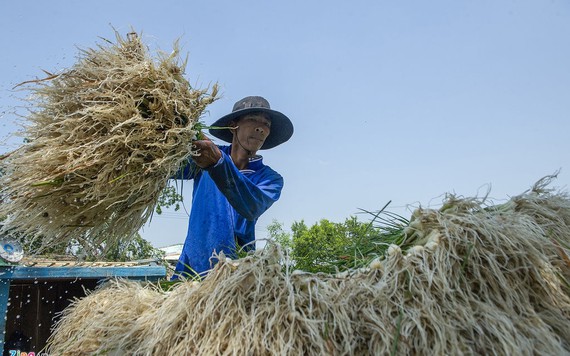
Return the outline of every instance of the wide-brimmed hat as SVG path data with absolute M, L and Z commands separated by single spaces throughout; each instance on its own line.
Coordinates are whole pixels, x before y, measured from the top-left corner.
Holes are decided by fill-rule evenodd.
M 271 109 L 268 101 L 262 97 L 258 96 L 248 96 L 238 101 L 234 104 L 232 112 L 222 117 L 212 124 L 212 126 L 225 127 L 229 125 L 232 120 L 249 113 L 254 113 L 261 112 L 267 114 L 271 122 L 271 127 L 270 134 L 266 139 L 264 143 L 260 149 L 269 149 L 274 147 L 289 140 L 293 133 L 294 129 L 291 120 L 286 116 L 280 112 Z M 233 138 L 232 132 L 228 129 L 209 129 L 210 134 L 224 141 L 231 143 Z

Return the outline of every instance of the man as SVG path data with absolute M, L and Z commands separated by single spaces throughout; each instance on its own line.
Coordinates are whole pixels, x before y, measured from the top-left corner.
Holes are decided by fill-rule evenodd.
M 212 267 L 211 258 L 213 252 L 234 256 L 239 247 L 249 250 L 255 249 L 255 225 L 259 217 L 279 198 L 283 185 L 283 177 L 264 164 L 257 151 L 261 149 L 269 149 L 287 141 L 293 135 L 293 124 L 284 114 L 271 109 L 268 100 L 258 96 L 250 96 L 236 102 L 231 113 L 217 120 L 212 126 L 217 127 L 230 127 L 231 129 L 210 129 L 210 134 L 232 145 L 219 147 L 206 138 L 192 142 L 199 155 L 190 157 L 189 164 L 177 178 L 194 179 L 192 202 L 188 231 L 183 250 L 176 268 L 176 274 L 184 276 L 203 275 Z

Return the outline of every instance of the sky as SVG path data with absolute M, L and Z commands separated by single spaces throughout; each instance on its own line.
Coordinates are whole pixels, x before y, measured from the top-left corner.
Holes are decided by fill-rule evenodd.
M 95 2 L 53 0 L 48 1 L 4 0 L 0 5 L 0 154 L 20 146 L 18 118 L 26 92 L 12 90 L 16 84 L 43 76 L 42 70 L 57 72 L 74 65 L 80 48 L 93 48 L 102 38 L 114 39 L 114 28 L 123 35 L 135 29 L 152 51 L 169 51 L 177 39 L 188 59 L 185 76 L 197 89 L 219 83 L 222 98 L 210 105 L 202 120 L 209 124 L 231 111 L 233 103 L 245 96 L 261 95 L 292 120 L 296 131 L 290 141 L 271 150 L 261 151 L 265 163 L 280 173 L 286 182 L 280 199 L 257 221 L 257 238 L 267 237 L 267 225 L 278 220 L 287 231 L 293 222 L 303 221 L 310 226 L 324 218 L 338 223 L 353 215 L 366 222 L 370 216 L 359 214 L 360 209 L 376 211 L 389 202 L 388 210 L 408 218 L 415 207 L 440 207 L 446 193 L 469 197 L 489 195 L 497 204 L 528 189 L 542 177 L 560 171 L 552 187 L 566 192 L 570 181 L 570 3 L 566 0 L 466 0 L 242 1 L 233 0 L 195 1 L 100 0 Z M 191 182 L 185 182 L 183 194 L 185 208 L 156 215 L 139 233 L 156 247 L 184 243 L 191 200 Z

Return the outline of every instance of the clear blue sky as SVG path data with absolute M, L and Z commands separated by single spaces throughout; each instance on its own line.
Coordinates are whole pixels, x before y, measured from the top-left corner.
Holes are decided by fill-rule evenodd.
M 78 53 L 77 47 L 90 48 L 100 41 L 97 37 L 114 38 L 112 26 L 125 35 L 132 28 L 143 33 L 143 40 L 153 49 L 170 50 L 178 37 L 184 52 L 189 55 L 186 77 L 199 88 L 218 81 L 224 96 L 211 106 L 204 120 L 208 123 L 229 112 L 234 102 L 247 95 L 262 95 L 294 121 L 295 133 L 290 142 L 263 153 L 265 162 L 283 175 L 286 183 L 281 198 L 258 222 L 258 237 L 265 237 L 265 228 L 274 218 L 289 227 L 293 221 L 305 220 L 309 225 L 323 218 L 340 222 L 362 209 L 377 210 L 391 200 L 390 210 L 409 217 L 408 204 L 437 207 L 446 191 L 465 196 L 483 195 L 490 186 L 491 196 L 499 201 L 523 192 L 541 177 L 562 169 L 554 185 L 566 190 L 570 181 L 570 2 L 566 0 L 527 0 L 307 1 L 145 1 L 44 1 L 12 0 L 0 4 L 0 152 L 8 151 L 20 143 L 11 136 L 18 129 L 13 120 L 22 93 L 10 90 L 15 84 L 42 76 L 41 69 L 56 71 L 72 66 Z M 141 233 L 157 247 L 184 242 L 187 220 L 184 212 L 168 212 L 155 218 Z M 187 188 L 186 207 L 191 205 Z

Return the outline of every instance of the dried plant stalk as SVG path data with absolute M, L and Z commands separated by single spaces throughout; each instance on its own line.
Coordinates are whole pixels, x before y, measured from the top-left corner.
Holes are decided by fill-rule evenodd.
M 287 270 L 287 259 L 277 245 L 268 245 L 265 250 L 236 261 L 228 261 L 223 258 L 203 282 L 180 282 L 168 292 L 150 286 L 143 288 L 152 291 L 154 301 L 146 304 L 126 322 L 115 317 L 123 309 L 140 308 L 126 297 L 108 304 L 109 289 L 103 289 L 77 302 L 67 310 L 50 340 L 50 352 L 59 355 L 72 355 L 83 350 L 101 354 L 109 350 L 136 355 L 179 354 L 228 355 L 301 355 L 482 354 L 541 354 L 558 355 L 570 353 L 570 293 L 568 277 L 569 268 L 560 252 L 567 254 L 570 241 L 570 200 L 565 193 L 553 193 L 538 185 L 533 191 L 516 197 L 499 206 L 483 207 L 481 200 L 450 197 L 441 210 L 420 209 L 414 213 L 415 225 L 428 238 L 405 252 L 393 245 L 384 258 L 371 263 L 370 268 L 348 271 L 337 275 L 317 274 Z M 110 288 L 134 297 L 142 293 L 141 286 L 121 281 Z M 104 314 L 85 307 L 97 303 L 104 305 Z M 93 323 L 95 332 L 83 336 L 84 324 Z
M 136 33 L 130 33 L 126 39 L 116 33 L 116 44 L 108 41 L 94 49 L 82 50 L 76 64 L 70 69 L 42 80 L 32 81 L 31 111 L 26 118 L 29 123 L 23 134 L 27 143 L 1 160 L 6 172 L 1 178 L 0 195 L 3 199 L 0 209 L 0 216 L 8 216 L 3 231 L 26 238 L 26 246 L 39 253 L 43 248 L 76 240 L 87 250 L 97 251 L 120 238 L 133 236 L 151 216 L 161 191 L 166 187 L 167 181 L 178 169 L 191 152 L 190 141 L 196 134 L 199 120 L 207 105 L 213 102 L 217 94 L 217 85 L 213 86 L 212 91 L 194 89 L 183 76 L 186 63 L 180 60 L 176 42 L 172 54 L 160 53 L 153 59 Z

